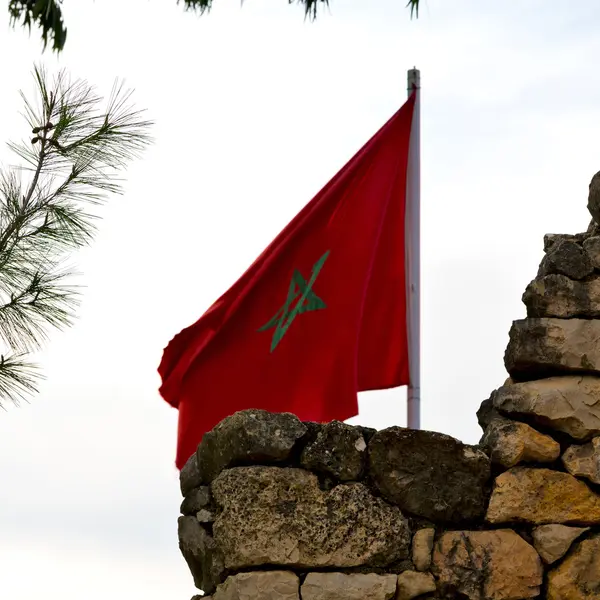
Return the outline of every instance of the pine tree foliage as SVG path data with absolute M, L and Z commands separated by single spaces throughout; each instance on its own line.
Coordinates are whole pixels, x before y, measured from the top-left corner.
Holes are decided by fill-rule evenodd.
M 32 24 L 36 24 L 42 31 L 42 38 L 45 49 L 51 37 L 53 50 L 60 52 L 64 47 L 67 35 L 67 30 L 64 23 L 61 7 L 62 0 L 9 0 L 9 12 L 12 26 L 19 23 L 30 31 Z M 329 6 L 329 0 L 287 0 L 289 4 L 299 4 L 303 6 L 306 16 L 312 19 L 317 17 L 319 7 Z M 201 14 L 207 12 L 212 8 L 213 0 L 183 0 L 185 8 L 197 11 Z M 418 14 L 420 0 L 408 0 L 406 7 L 410 7 L 411 17 Z M 178 4 L 182 1 L 177 0 Z
M 32 24 L 35 24 L 42 29 L 42 38 L 45 50 L 50 36 L 53 41 L 53 49 L 57 51 L 62 50 L 66 41 L 67 31 L 63 20 L 61 6 L 62 0 L 9 0 L 9 12 L 11 24 L 13 25 L 19 22 L 31 32 Z
M 151 141 L 149 134 L 151 124 L 131 103 L 131 92 L 117 82 L 107 102 L 84 80 L 71 80 L 64 70 L 51 80 L 41 66 L 34 69 L 35 102 L 21 93 L 25 108 L 24 116 L 31 134 L 27 140 L 20 143 L 9 143 L 9 147 L 20 159 L 20 165 L 0 168 L 0 347 L 0 405 L 7 400 L 17 403 L 36 390 L 41 373 L 29 357 L 46 341 L 51 330 L 65 328 L 73 323 L 81 289 L 72 281 L 74 274 L 68 265 L 74 251 L 91 243 L 96 230 L 97 206 L 103 203 L 109 195 L 122 193 L 120 173 Z

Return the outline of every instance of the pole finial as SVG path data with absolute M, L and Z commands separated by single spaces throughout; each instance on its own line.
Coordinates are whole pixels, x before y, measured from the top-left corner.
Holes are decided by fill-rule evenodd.
M 407 87 L 409 94 L 416 89 L 420 89 L 420 71 L 415 67 L 412 69 L 408 70 L 407 75 Z

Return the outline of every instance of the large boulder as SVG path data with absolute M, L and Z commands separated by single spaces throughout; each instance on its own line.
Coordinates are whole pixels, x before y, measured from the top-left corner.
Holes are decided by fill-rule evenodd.
M 527 308 L 528 317 L 536 318 L 551 317 L 566 319 L 580 317 L 580 318 L 595 319 L 600 318 L 600 278 L 596 277 L 586 281 L 574 281 L 563 275 L 553 275 L 545 276 L 534 280 L 527 286 L 522 299 Z
M 600 496 L 596 494 L 585 484 L 569 474 L 542 468 L 538 469 L 522 467 L 516 467 L 503 473 L 496 478 L 486 516 L 487 521 L 492 524 L 517 523 L 528 523 L 538 525 L 556 523 L 578 525 L 600 525 Z
M 481 446 L 490 456 L 492 463 L 497 464 L 505 468 L 510 468 L 522 462 L 554 462 L 560 455 L 560 446 L 552 437 L 540 433 L 527 424 L 504 419 L 496 419 L 490 423 L 481 441 Z
M 307 427 L 292 413 L 273 413 L 256 409 L 251 409 L 238 412 L 224 419 L 212 430 L 204 435 L 196 453 L 199 476 L 203 484 L 210 483 L 222 470 L 233 466 L 254 463 L 270 464 L 283 462 L 289 458 L 297 443 L 307 432 Z
M 542 583 L 543 571 L 540 559 L 535 549 L 512 530 L 496 530 L 492 531 L 451 531 L 443 533 L 439 538 L 434 549 L 432 569 L 438 581 L 438 585 L 443 593 L 448 593 L 453 597 L 467 598 L 471 600 L 517 600 L 538 597 Z
M 220 511 L 213 527 L 214 538 L 225 558 L 226 567 L 237 570 L 264 565 L 278 565 L 299 568 L 341 568 L 361 566 L 386 566 L 409 556 L 410 534 L 408 523 L 399 509 L 372 495 L 367 487 L 359 483 L 339 485 L 328 492 L 320 489 L 317 476 L 302 469 L 254 466 L 233 468 L 222 472 L 212 484 L 213 497 Z
M 392 427 L 376 433 L 369 443 L 369 474 L 374 484 L 382 496 L 405 511 L 430 520 L 452 523 L 468 522 L 483 517 L 486 501 L 485 487 L 490 475 L 490 461 L 484 452 L 475 447 L 466 445 L 451 437 L 440 433 Z
M 506 369 L 514 380 L 535 379 L 559 374 L 574 373 L 600 374 L 600 345 L 597 341 L 600 337 L 600 320 L 540 318 L 528 318 L 513 322 L 509 335 L 509 342 L 504 357 Z
M 241 573 L 228 577 L 226 581 L 218 587 L 211 599 L 215 600 L 299 600 L 299 590 L 300 584 L 298 576 L 294 573 L 287 571 L 262 571 Z
M 340 481 L 355 481 L 361 478 L 366 464 L 366 451 L 367 445 L 360 429 L 337 421 L 332 421 L 322 426 L 315 440 L 304 448 L 301 457 L 301 464 L 307 469 L 328 475 Z
M 578 543 L 566 559 L 548 574 L 547 595 L 547 600 L 597 600 L 600 596 L 600 536 L 598 534 Z
M 592 274 L 594 269 L 592 262 L 589 256 L 579 244 L 574 241 L 568 240 L 563 240 L 556 242 L 552 247 L 544 256 L 540 265 L 538 273 L 538 277 L 553 274 L 559 274 L 564 275 L 574 280 L 580 280 Z
M 491 395 L 494 408 L 510 415 L 520 416 L 542 426 L 565 433 L 577 440 L 585 441 L 600 434 L 600 378 L 588 376 L 562 376 L 502 386 Z
M 582 445 L 571 445 L 565 452 L 562 457 L 562 461 L 568 472 L 574 476 L 584 478 L 595 484 L 600 484 L 600 437 L 595 437 L 589 443 Z
M 204 529 L 195 517 L 187 516 L 180 516 L 178 522 L 178 528 L 179 546 L 191 572 L 196 586 L 207 594 L 213 593 L 217 585 L 225 579 L 226 575 L 223 558 L 214 540 Z
M 396 596 L 397 576 L 392 574 L 382 575 L 373 573 L 365 574 L 347 574 L 335 572 L 329 573 L 308 573 L 302 585 L 301 592 L 302 600 L 390 600 Z
M 532 534 L 534 546 L 543 561 L 547 564 L 552 564 L 562 558 L 567 552 L 574 541 L 584 533 L 588 531 L 590 527 L 574 527 L 558 524 L 547 524 L 534 528 Z

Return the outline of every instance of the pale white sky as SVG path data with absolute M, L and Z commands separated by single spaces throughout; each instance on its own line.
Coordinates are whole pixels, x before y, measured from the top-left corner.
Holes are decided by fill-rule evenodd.
M 156 145 L 127 172 L 126 194 L 107 205 L 97 243 L 79 256 L 87 287 L 78 323 L 69 332 L 55 335 L 41 358 L 48 379 L 29 405 L 0 414 L 0 597 L 12 600 L 159 600 L 192 597 L 194 585 L 177 547 L 176 521 L 180 499 L 174 460 L 176 413 L 159 398 L 156 369 L 165 343 L 183 327 L 192 323 L 245 269 L 272 238 L 405 100 L 406 70 L 416 64 L 422 75 L 423 426 L 474 443 L 481 437 L 474 411 L 505 376 L 502 359 L 511 320 L 525 315 L 520 297 L 542 258 L 542 235 L 547 232 L 576 232 L 587 227 L 587 184 L 600 165 L 600 5 L 597 0 L 497 2 L 473 0 L 425 0 L 419 21 L 410 20 L 405 0 L 334 0 L 316 23 L 303 22 L 302 8 L 276 0 L 216 0 L 213 13 L 199 19 L 171 0 L 64 0 L 69 42 L 58 63 L 107 92 L 117 75 L 136 88 L 136 100 L 156 122 Z M 18 118 L 18 88 L 29 89 L 32 64 L 41 57 L 38 33 L 10 32 L 5 8 L 0 10 L 0 139 L 29 135 Z M 364 395 L 359 422 L 378 427 L 405 423 L 404 390 Z M 46 52 L 45 63 L 53 69 L 58 62 Z

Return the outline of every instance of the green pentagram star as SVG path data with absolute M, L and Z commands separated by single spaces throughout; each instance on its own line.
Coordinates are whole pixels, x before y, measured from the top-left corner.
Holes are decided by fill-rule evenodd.
M 257 330 L 260 332 L 275 328 L 272 339 L 270 351 L 273 352 L 291 325 L 297 315 L 310 311 L 319 310 L 326 308 L 326 304 L 316 295 L 312 289 L 317 278 L 326 260 L 330 253 L 329 249 L 313 266 L 310 279 L 306 281 L 298 270 L 294 270 L 288 289 L 287 298 L 284 304 L 270 320 Z M 297 299 L 297 301 L 293 307 L 292 306 Z

